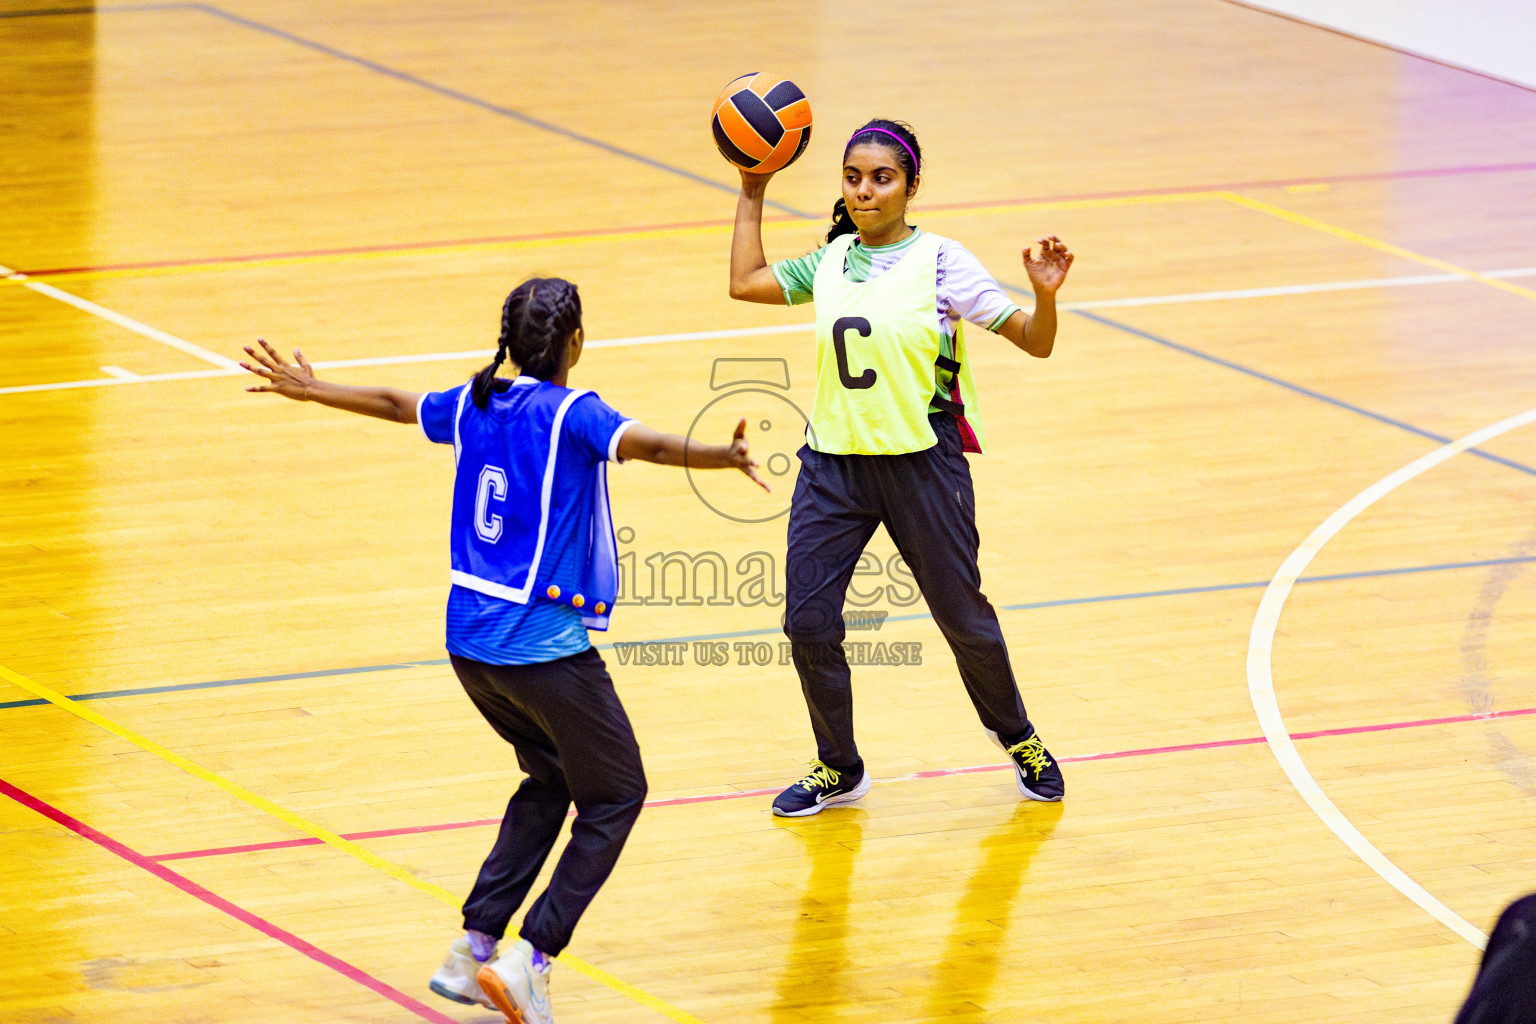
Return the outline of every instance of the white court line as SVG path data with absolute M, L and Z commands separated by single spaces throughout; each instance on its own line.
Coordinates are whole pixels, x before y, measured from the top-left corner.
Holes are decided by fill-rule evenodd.
M 1233 300 L 1353 290 L 1468 282 L 1470 278 L 1452 273 L 1335 282 L 1061 303 L 1060 311 L 1089 310 Z M 221 366 L 222 370 L 119 376 L 114 369 L 102 368 L 114 377 L 58 383 L 0 387 L 0 395 L 117 385 L 127 383 L 149 383 L 241 375 L 238 363 L 105 309 L 91 302 L 58 292 L 74 305 L 89 306 L 116 322 L 135 325 L 129 328 L 166 342 Z M 629 347 L 676 342 L 804 332 L 814 329 L 811 323 L 650 335 L 587 341 L 585 348 Z M 442 353 L 430 353 L 315 362 L 315 368 L 342 368 L 488 359 L 493 355 L 492 349 Z M 1508 278 L 1536 276 L 1536 267 L 1483 271 L 1485 277 Z M 10 274 L 29 288 L 57 290 L 0 268 L 0 275 Z
M 106 378 L 56 383 L 0 387 L 0 394 L 8 394 L 108 386 L 135 383 L 146 383 L 237 376 L 247 373 L 235 361 L 230 360 L 234 368 L 139 375 L 118 367 L 102 367 L 103 371 L 113 375 Z M 686 341 L 805 332 L 814 329 L 814 323 L 795 324 L 677 333 L 586 341 L 583 348 L 626 347 Z M 372 357 L 344 360 L 314 361 L 310 364 L 318 369 L 328 369 L 469 360 L 488 360 L 495 354 L 493 349 L 433 353 Z
M 1469 280 L 1464 275 L 1446 274 L 1436 274 L 1388 278 L 1204 292 L 1148 297 L 1089 301 L 1061 304 L 1060 308 L 1067 311 L 1078 309 L 1088 310 L 1230 300 L 1320 293 L 1326 292 L 1460 282 Z
M 1278 708 L 1272 672 L 1274 638 L 1283 607 L 1295 583 L 1322 547 L 1363 511 L 1396 488 L 1461 453 L 1512 430 L 1536 422 L 1536 408 L 1483 428 L 1440 447 L 1370 486 L 1329 517 L 1284 561 L 1263 594 L 1251 631 L 1247 660 L 1247 674 L 1251 700 L 1269 746 L 1292 784 L 1323 822 L 1366 864 L 1432 916 L 1478 948 L 1486 948 L 1487 936 L 1438 900 L 1378 851 L 1330 800 L 1310 774 L 1297 751 Z
M 1191 293 L 1173 295 L 1088 301 L 1076 303 L 1062 303 L 1059 308 L 1063 311 L 1134 307 L 1323 293 L 1328 292 L 1451 283 L 1465 283 L 1474 279 L 1462 274 L 1444 273 L 1383 278 Z M 1536 276 L 1536 268 L 1514 268 L 1483 272 L 1481 276 L 1501 279 Z
M 0 275 L 22 284 L 26 288 L 69 305 L 75 308 L 219 367 L 238 369 L 238 362 L 85 299 L 63 291 L 51 285 L 31 279 L 8 268 L 0 267 Z
M 16 386 L 0 388 L 0 394 L 20 393 L 109 386 L 132 383 L 146 383 L 237 376 L 247 373 L 231 360 L 234 368 L 157 374 L 137 375 L 118 367 L 101 367 L 111 377 L 70 382 Z M 803 332 L 812 330 L 815 324 L 795 324 L 667 334 L 587 341 L 584 348 L 625 347 L 687 341 Z M 316 369 L 327 369 L 489 359 L 495 354 L 492 349 L 443 353 L 430 353 L 311 362 Z
M 664 334 L 584 341 L 583 349 L 639 346 L 665 343 L 803 332 L 814 329 L 813 323 L 793 324 Z M 393 365 L 444 361 L 489 359 L 495 354 L 493 349 L 483 349 L 458 352 L 372 357 L 311 363 L 316 367 L 336 368 Z

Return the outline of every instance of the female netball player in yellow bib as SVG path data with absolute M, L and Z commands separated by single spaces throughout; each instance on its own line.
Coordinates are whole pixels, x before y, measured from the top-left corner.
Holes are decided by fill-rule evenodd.
M 789 517 L 785 627 L 819 749 L 808 775 L 779 794 L 772 808 L 780 816 L 802 816 L 861 798 L 871 786 L 853 738 L 850 672 L 842 646 L 844 597 L 861 553 L 877 527 L 883 523 L 910 569 L 951 649 L 982 724 L 1015 764 L 1018 789 L 1028 799 L 1056 802 L 1064 793 L 1063 775 L 1027 717 L 995 611 L 980 590 L 974 494 L 965 452 L 983 452 L 984 438 L 965 346 L 965 321 L 995 331 L 1029 354 L 1043 358 L 1052 352 L 1057 328 L 1055 298 L 1074 257 L 1055 235 L 1038 240 L 1038 257 L 1027 247 L 1022 259 L 1035 293 L 1034 313 L 1025 315 L 963 246 L 907 224 L 907 206 L 920 182 L 921 150 L 910 126 L 874 119 L 854 133 L 844 150 L 842 190 L 825 246 L 805 257 L 768 265 L 761 241 L 761 215 L 768 176 L 743 171 L 732 247 L 730 293 L 733 298 L 771 304 L 816 303 L 817 390 Z

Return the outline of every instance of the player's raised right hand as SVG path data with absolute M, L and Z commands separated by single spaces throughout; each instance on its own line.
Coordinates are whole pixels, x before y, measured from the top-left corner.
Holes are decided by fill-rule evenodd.
M 737 167 L 741 179 L 743 192 L 756 191 L 759 195 L 773 175 L 773 172 L 763 173 L 753 172 Z

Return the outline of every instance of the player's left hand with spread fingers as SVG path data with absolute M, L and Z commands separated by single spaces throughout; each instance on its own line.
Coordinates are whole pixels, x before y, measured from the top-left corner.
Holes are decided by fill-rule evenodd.
M 756 473 L 759 463 L 750 457 L 748 443 L 745 438 L 746 428 L 746 419 L 742 418 L 735 429 L 729 449 L 728 458 L 732 465 L 738 468 L 766 492 L 771 493 L 771 489 Z
M 317 379 L 313 369 L 296 347 L 293 353 L 297 365 L 290 364 L 262 338 L 257 341 L 263 351 L 258 351 L 247 345 L 243 350 L 260 365 L 254 365 L 242 361 L 239 366 L 267 381 L 266 385 L 247 387 L 248 392 L 273 392 L 298 401 L 308 400 L 308 391 Z
M 1051 235 L 1036 240 L 1039 251 L 1038 259 L 1033 256 L 1033 247 L 1026 247 L 1023 251 L 1023 263 L 1032 285 L 1037 292 L 1055 293 L 1061 287 L 1075 256 L 1057 236 Z

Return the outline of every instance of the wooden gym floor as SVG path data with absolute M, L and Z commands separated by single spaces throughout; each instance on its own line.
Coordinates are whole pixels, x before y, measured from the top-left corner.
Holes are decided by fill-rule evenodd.
M 444 1002 L 426 988 L 518 772 L 452 679 L 441 644 L 450 455 L 400 427 L 250 394 L 228 361 L 256 337 L 303 350 L 332 378 L 427 390 L 457 384 L 485 361 L 507 289 L 537 271 L 581 285 L 592 344 L 573 380 L 654 426 L 715 436 L 744 414 L 777 487 L 761 498 L 740 481 L 628 464 L 610 474 L 630 590 L 602 647 L 642 739 L 654 801 L 555 977 L 563 1022 L 1443 1022 L 1452 1018 L 1496 914 L 1535 878 L 1536 368 L 1536 93 L 1217 0 L 850 4 L 522 2 L 506 4 L 228 0 L 38 10 L 37 0 L 0 2 L 0 480 L 0 1017 L 9 1022 L 486 1022 L 498 1016 Z M 945 646 L 880 536 L 858 587 L 866 661 L 915 650 L 921 661 L 856 669 L 860 743 L 878 783 L 859 805 L 788 823 L 767 808 L 813 750 L 793 670 L 778 663 L 777 594 L 797 416 L 811 392 L 810 311 L 735 304 L 725 294 L 733 177 L 706 132 L 708 103 L 726 80 L 759 67 L 796 80 L 817 121 L 809 153 L 771 185 L 770 259 L 810 251 L 836 194 L 841 140 L 870 115 L 911 121 L 928 157 L 915 223 L 966 243 L 1005 284 L 1025 285 L 1018 249 L 1054 232 L 1076 251 L 1056 354 L 1039 363 L 989 335 L 972 336 L 991 453 L 975 460 L 986 589 L 1001 613 L 1027 703 L 1070 783 L 1062 806 L 1023 804 L 968 707 Z

